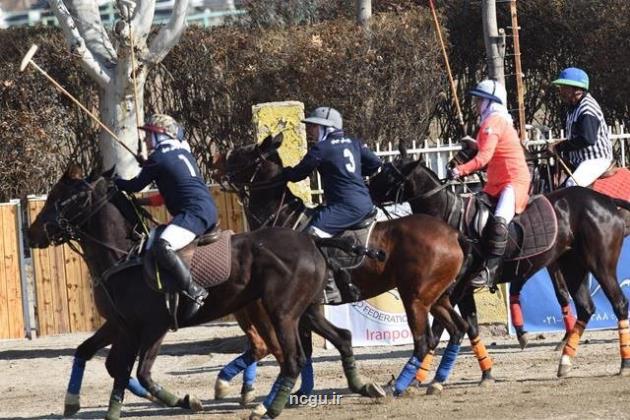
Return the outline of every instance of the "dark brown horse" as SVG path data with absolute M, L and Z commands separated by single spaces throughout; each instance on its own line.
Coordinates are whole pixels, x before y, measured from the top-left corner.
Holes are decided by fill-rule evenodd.
M 371 298 L 397 286 L 405 308 L 414 342 L 414 352 L 396 383 L 396 393 L 402 392 L 413 379 L 420 363 L 439 338 L 433 337 L 427 321 L 429 312 L 446 322 L 452 340 L 458 347 L 466 327 L 465 323 L 453 309 L 445 292 L 454 282 L 463 262 L 463 257 L 457 233 L 445 224 L 433 218 L 416 215 L 394 221 L 376 224 L 367 247 L 383 250 L 387 256 L 384 261 L 369 259 L 361 266 L 351 271 L 353 283 L 359 287 L 362 299 Z M 304 211 L 304 204 L 287 189 L 286 183 L 273 181 L 282 168 L 277 151 L 282 139 L 269 137 L 261 144 L 230 151 L 218 171 L 230 190 L 238 192 L 244 204 L 250 227 L 254 229 L 271 225 L 294 226 Z M 252 342 L 257 359 L 272 352 L 277 356 L 283 350 L 275 345 L 262 349 Z
M 109 276 L 105 283 L 101 276 L 132 246 L 128 235 L 133 229 L 124 216 L 124 204 L 117 203 L 126 200 L 107 177 L 84 180 L 75 172 L 67 172 L 53 188 L 42 211 L 28 231 L 31 247 L 45 247 L 74 239 L 79 242 L 95 283 L 95 298 L 98 308 L 108 321 L 102 329 L 101 343 L 112 340 L 112 347 L 107 358 L 106 366 L 114 381 L 107 418 L 119 419 L 124 394 L 135 359 L 139 356 L 138 379 L 153 397 L 172 407 L 181 400 L 152 380 L 150 371 L 171 321 L 162 295 L 152 290 L 142 279 L 141 265 L 133 265 Z M 209 289 L 210 294 L 204 305 L 194 317 L 181 323 L 182 327 L 201 324 L 229 314 L 250 303 L 260 301 L 268 317 L 268 323 L 260 328 L 271 326 L 283 349 L 283 357 L 280 361 L 281 371 L 275 384 L 276 392 L 268 408 L 268 414 L 275 418 L 283 409 L 304 361 L 304 356 L 298 333 L 298 323 L 303 314 L 318 297 L 326 277 L 325 261 L 309 236 L 289 229 L 276 228 L 232 236 L 232 262 L 230 278 L 226 282 Z
M 588 290 L 588 272 L 592 272 L 610 302 L 619 321 L 620 351 L 622 357 L 620 375 L 630 374 L 630 334 L 628 330 L 628 303 L 617 281 L 616 268 L 624 236 L 628 234 L 626 223 L 630 203 L 614 199 L 581 187 L 572 187 L 545 194 L 556 214 L 558 229 L 556 239 L 550 249 L 538 255 L 519 261 L 505 261 L 501 282 L 510 282 L 510 295 L 518 296 L 525 281 L 542 268 L 549 267 L 560 274 L 558 278 L 557 294 L 568 304 L 568 296 L 562 297 L 562 290 L 568 290 L 576 305 L 578 318 L 564 346 L 557 376 L 568 375 L 581 336 L 594 310 L 594 306 Z M 396 161 L 385 165 L 381 173 L 371 180 L 371 190 L 375 199 L 380 202 L 395 201 L 408 201 L 415 213 L 430 214 L 449 221 L 452 226 L 462 228 L 463 199 L 450 191 L 442 181 L 420 161 Z

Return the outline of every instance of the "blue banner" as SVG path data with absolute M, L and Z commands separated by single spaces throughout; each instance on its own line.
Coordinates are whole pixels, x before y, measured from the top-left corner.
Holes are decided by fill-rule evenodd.
M 551 281 L 546 270 L 541 270 L 528 280 L 522 290 L 520 299 L 523 313 L 525 330 L 530 332 L 547 331 L 564 331 L 564 325 L 560 306 L 556 298 Z M 617 319 L 609 302 L 595 278 L 589 274 L 588 282 L 591 295 L 596 309 L 588 324 L 587 329 L 617 328 Z M 618 280 L 625 295 L 630 301 L 630 238 L 625 238 L 617 269 Z M 515 333 L 510 320 L 510 334 Z M 575 307 L 571 301 L 572 312 L 575 316 Z

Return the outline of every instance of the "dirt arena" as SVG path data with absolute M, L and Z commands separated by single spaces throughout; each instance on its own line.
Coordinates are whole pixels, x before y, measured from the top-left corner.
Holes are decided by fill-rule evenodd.
M 495 362 L 494 372 L 497 382 L 491 387 L 480 387 L 476 384 L 480 376 L 478 365 L 468 346 L 464 347 L 451 379 L 442 396 L 425 396 L 425 388 L 414 388 L 405 397 L 394 399 L 390 397 L 377 401 L 348 394 L 337 353 L 333 350 L 316 349 L 314 356 L 317 394 L 341 394 L 339 405 L 287 408 L 280 418 L 297 419 L 437 418 L 530 418 L 543 419 L 630 418 L 630 378 L 617 377 L 620 361 L 616 331 L 587 331 L 578 352 L 578 357 L 569 378 L 560 380 L 555 377 L 560 353 L 553 350 L 561 336 L 556 334 L 534 336 L 527 349 L 521 352 L 514 337 L 483 337 Z M 241 383 L 233 385 L 234 397 L 217 403 L 213 399 L 213 385 L 218 371 L 224 363 L 232 359 L 243 345 L 238 329 L 232 324 L 204 326 L 169 334 L 154 368 L 154 378 L 168 388 L 182 394 L 193 393 L 203 401 L 205 411 L 195 414 L 177 409 L 161 408 L 127 393 L 123 417 L 150 419 L 239 419 L 248 417 L 250 408 L 240 408 L 237 398 Z M 37 339 L 0 342 L 0 419 L 51 419 L 62 418 L 64 396 L 75 347 L 88 335 L 77 334 Z M 104 351 L 87 364 L 82 391 L 82 410 L 73 418 L 90 419 L 104 418 L 112 383 L 104 368 Z M 358 364 L 364 377 L 383 384 L 399 372 L 410 354 L 411 346 L 356 348 Z M 257 390 L 259 394 L 266 393 L 278 371 L 274 362 L 269 358 L 260 364 Z

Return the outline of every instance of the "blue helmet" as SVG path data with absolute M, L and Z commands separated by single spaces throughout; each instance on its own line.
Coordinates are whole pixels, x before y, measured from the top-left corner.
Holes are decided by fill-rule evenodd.
M 469 92 L 470 95 L 487 99 L 494 102 L 507 106 L 507 93 L 505 88 L 500 82 L 493 80 L 488 79 L 478 83 L 476 87 Z
M 587 74 L 584 70 L 577 68 L 573 67 L 569 67 L 561 71 L 559 78 L 553 81 L 552 84 L 570 86 L 580 88 L 584 90 L 589 90 L 589 78 Z

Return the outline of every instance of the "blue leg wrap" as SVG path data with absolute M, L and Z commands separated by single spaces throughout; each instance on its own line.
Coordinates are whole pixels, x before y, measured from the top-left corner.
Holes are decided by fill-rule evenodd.
M 276 396 L 283 381 L 283 378 L 279 377 L 274 383 L 269 394 L 268 395 L 265 399 L 263 403 L 263 404 L 267 410 L 268 410 Z
M 302 395 L 311 395 L 314 388 L 314 374 L 312 362 L 312 358 L 307 358 L 306 362 L 301 371 L 301 384 L 300 388 L 298 392 Z
M 140 383 L 136 378 L 130 376 L 127 388 L 129 390 L 135 395 L 141 398 L 148 398 L 150 394 Z
M 416 356 L 412 356 L 406 364 L 400 374 L 395 383 L 394 395 L 398 396 L 404 392 L 409 386 L 414 379 L 417 371 L 420 366 L 420 362 Z
M 249 350 L 242 354 L 232 361 L 221 370 L 218 377 L 223 380 L 230 381 L 241 372 L 249 367 L 251 364 L 256 362 L 252 352 Z
M 435 376 L 435 381 L 442 383 L 446 381 L 448 377 L 451 373 L 458 355 L 460 348 L 460 344 L 449 344 L 445 350 Z
M 86 361 L 80 358 L 75 356 L 73 360 L 73 363 L 70 380 L 68 385 L 67 392 L 71 394 L 78 395 L 80 394 Z
M 245 370 L 243 374 L 243 376 L 244 386 L 248 388 L 252 388 L 254 385 L 256 379 L 257 369 L 257 362 L 255 361 L 249 365 Z

